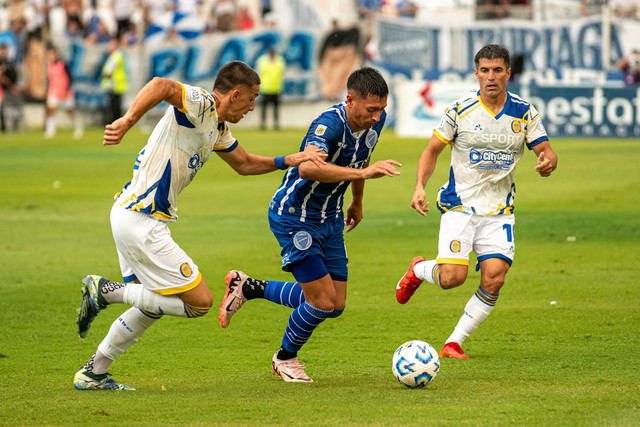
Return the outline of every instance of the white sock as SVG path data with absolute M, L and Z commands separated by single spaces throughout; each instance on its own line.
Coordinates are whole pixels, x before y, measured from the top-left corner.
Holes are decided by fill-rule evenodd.
M 47 134 L 54 134 L 56 130 L 55 121 L 54 117 L 52 116 L 51 116 L 46 119 L 46 128 L 45 130 Z
M 425 280 L 433 284 L 440 285 L 439 267 L 435 260 L 428 260 L 417 263 L 414 267 L 414 272 L 417 277 L 421 280 Z
M 127 350 L 130 346 L 137 342 L 138 338 L 158 319 L 149 317 L 141 312 L 138 308 L 132 307 L 126 311 L 112 324 L 108 333 L 99 346 L 96 352 L 89 361 L 85 367 L 87 369 L 98 375 L 106 373 L 112 361 Z
M 490 294 L 479 287 L 475 294 L 472 296 L 465 307 L 464 312 L 453 332 L 450 337 L 446 340 L 446 343 L 455 342 L 461 345 L 466 338 L 486 319 L 493 309 L 499 294 Z
M 145 288 L 142 284 L 136 283 L 129 283 L 124 288 L 122 302 L 133 306 L 151 313 L 163 315 L 163 314 L 182 317 L 193 317 L 188 315 L 185 305 L 181 299 L 177 296 L 166 296 L 160 295 Z

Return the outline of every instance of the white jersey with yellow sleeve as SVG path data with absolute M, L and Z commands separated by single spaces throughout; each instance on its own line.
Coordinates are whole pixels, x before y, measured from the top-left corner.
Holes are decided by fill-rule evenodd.
M 202 88 L 181 84 L 182 88 L 183 108 L 169 106 L 154 129 L 145 146 L 136 157 L 132 179 L 116 197 L 116 202 L 126 209 L 147 214 L 164 221 L 176 221 L 177 197 L 181 192 L 193 179 L 198 171 L 214 152 L 228 152 L 237 148 L 237 142 L 232 135 L 226 122 L 219 123 L 214 96 Z
M 452 149 L 449 179 L 439 190 L 437 204 L 442 213 L 453 210 L 482 215 L 504 215 L 513 213 L 515 192 L 514 173 L 516 164 L 523 155 L 525 143 L 529 149 L 549 139 L 548 138 L 540 117 L 534 106 L 509 92 L 503 109 L 498 115 L 494 114 L 483 104 L 479 93 L 457 100 L 447 108 L 438 127 L 433 132 L 443 143 L 450 144 Z

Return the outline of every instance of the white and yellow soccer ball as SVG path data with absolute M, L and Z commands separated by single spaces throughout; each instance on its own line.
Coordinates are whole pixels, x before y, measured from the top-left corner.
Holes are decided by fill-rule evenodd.
M 411 340 L 401 345 L 395 352 L 392 361 L 392 371 L 398 381 L 403 385 L 410 388 L 422 388 L 432 382 L 439 372 L 439 357 L 437 351 L 429 344 L 423 341 L 417 340 Z

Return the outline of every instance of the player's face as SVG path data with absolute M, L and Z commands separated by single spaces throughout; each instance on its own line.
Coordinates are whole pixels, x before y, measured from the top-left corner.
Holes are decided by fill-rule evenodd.
M 347 98 L 347 118 L 352 131 L 356 132 L 370 128 L 379 121 L 382 113 L 387 104 L 387 98 L 370 95 L 366 97 L 362 97 L 354 93 L 348 93 Z
M 231 97 L 231 103 L 226 115 L 225 120 L 232 123 L 238 123 L 249 111 L 253 111 L 255 107 L 255 100 L 259 93 L 259 85 L 249 86 L 242 85 L 232 90 Z
M 502 58 L 491 59 L 481 58 L 478 62 L 478 66 L 475 71 L 475 75 L 479 82 L 480 86 L 480 93 L 481 97 L 486 97 L 494 99 L 498 98 L 506 93 L 506 85 L 510 75 L 510 68 L 508 68 Z

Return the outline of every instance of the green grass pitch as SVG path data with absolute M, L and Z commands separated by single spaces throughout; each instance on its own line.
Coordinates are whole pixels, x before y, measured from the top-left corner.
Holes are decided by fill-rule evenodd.
M 215 155 L 181 196 L 178 222 L 171 226 L 173 236 L 199 266 L 214 295 L 214 310 L 202 319 L 163 318 L 110 367 L 115 379 L 138 389 L 134 392 L 77 392 L 72 386 L 73 373 L 89 359 L 111 324 L 126 306 L 111 306 L 98 316 L 86 340 L 76 337 L 75 310 L 79 304 L 81 280 L 88 273 L 121 278 L 108 218 L 114 194 L 130 179 L 134 159 L 148 136 L 134 129 L 119 147 L 101 147 L 101 131 L 95 130 L 75 142 L 68 131 L 47 142 L 36 132 L 0 135 L 0 425 L 444 425 L 448 424 L 639 425 L 640 413 L 640 141 L 619 139 L 551 140 L 560 160 L 553 177 L 542 179 L 534 172 L 535 155 L 529 151 L 517 167 L 516 258 L 494 312 L 463 345 L 471 360 L 442 360 L 440 374 L 426 389 L 412 390 L 400 386 L 391 374 L 391 357 L 397 346 L 410 339 L 423 339 L 439 349 L 454 327 L 480 279 L 474 271 L 463 286 L 446 292 L 425 283 L 405 307 L 396 303 L 393 288 L 414 255 L 435 256 L 440 214 L 434 208 L 426 219 L 410 209 L 417 162 L 426 140 L 396 138 L 389 129 L 383 134 L 373 160 L 392 158 L 403 163 L 401 176 L 366 182 L 363 221 L 346 239 L 351 266 L 345 315 L 321 325 L 301 353 L 314 384 L 287 384 L 270 374 L 270 358 L 279 345 L 290 310 L 265 301 L 251 301 L 238 313 L 228 329 L 219 328 L 216 317 L 227 269 L 238 268 L 258 278 L 290 279 L 280 268 L 279 248 L 267 225 L 267 205 L 283 174 L 279 172 L 259 177 L 239 177 Z M 271 155 L 297 151 L 304 130 L 289 130 L 279 133 L 240 129 L 233 133 L 248 151 Z M 430 201 L 448 174 L 447 149 L 427 190 Z

